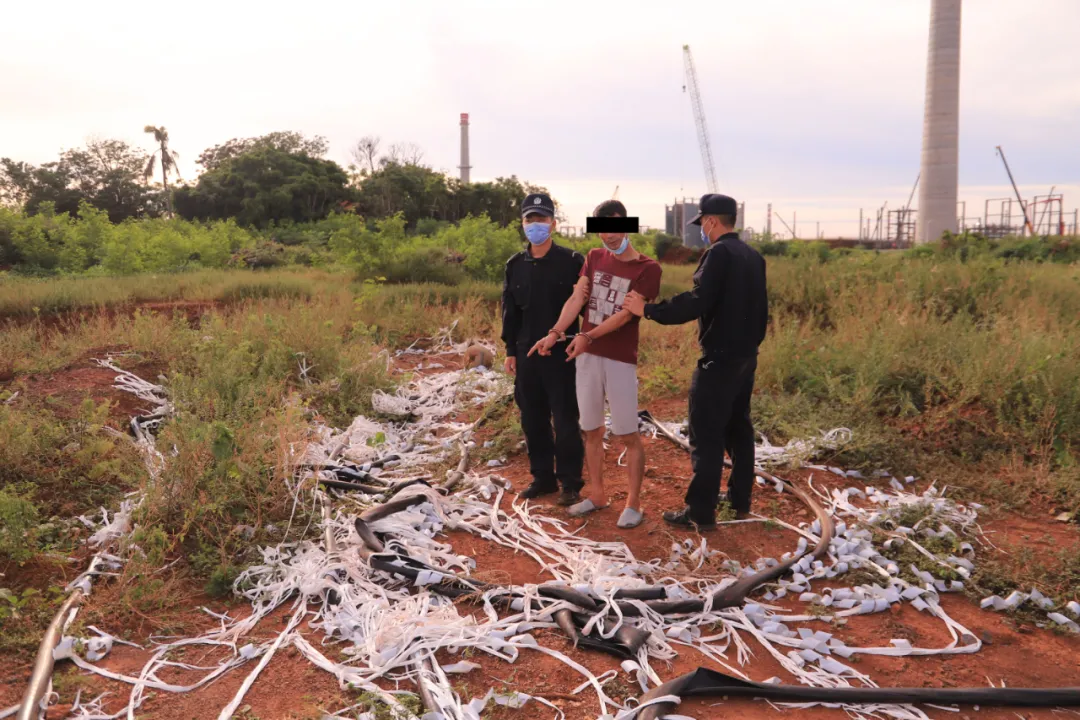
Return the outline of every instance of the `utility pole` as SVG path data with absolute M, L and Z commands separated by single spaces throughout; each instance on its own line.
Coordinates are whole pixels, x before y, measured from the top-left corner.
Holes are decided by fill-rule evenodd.
M 771 238 L 772 234 L 772 205 L 770 202 L 767 206 L 766 234 Z
M 864 239 L 863 234 L 864 221 L 863 214 L 863 210 L 864 209 L 860 208 L 860 213 L 858 235 L 858 239 L 860 240 Z
M 780 221 L 788 230 L 792 235 L 792 240 L 796 240 L 796 235 L 793 226 L 789 226 L 780 214 L 776 212 L 776 216 Z M 794 214 L 793 216 L 793 224 L 794 222 Z

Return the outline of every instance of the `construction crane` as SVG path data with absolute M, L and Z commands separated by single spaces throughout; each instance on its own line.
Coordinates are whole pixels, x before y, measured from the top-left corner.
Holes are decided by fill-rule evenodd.
M 683 87 L 685 91 L 689 85 L 691 101 L 708 189 L 710 193 L 716 193 L 718 189 L 714 165 L 703 106 L 695 69 L 689 45 L 683 45 L 686 83 Z
M 1031 222 L 1028 217 L 1027 208 L 1021 197 L 1001 146 L 996 146 L 996 150 L 1002 160 L 1011 184 L 1015 193 L 1023 214 L 1025 225 L 1029 233 L 1034 236 L 1035 232 Z

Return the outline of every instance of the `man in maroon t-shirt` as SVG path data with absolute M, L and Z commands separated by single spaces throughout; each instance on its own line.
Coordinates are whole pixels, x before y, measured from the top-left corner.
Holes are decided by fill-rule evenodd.
M 583 324 L 567 350 L 568 360 L 576 359 L 577 395 L 581 426 L 585 436 L 586 463 L 589 479 L 585 499 L 570 508 L 570 515 L 580 516 L 607 506 L 608 502 L 603 483 L 605 416 L 605 398 L 610 411 L 612 432 L 627 448 L 628 490 L 625 507 L 617 523 L 620 528 L 636 527 L 643 518 L 640 502 L 645 463 L 643 446 L 638 430 L 637 383 L 636 369 L 640 319 L 621 307 L 630 290 L 647 297 L 658 297 L 662 270 L 658 263 L 636 251 L 630 244 L 628 233 L 599 233 L 604 246 L 589 251 L 573 294 L 564 306 L 558 321 L 545 338 L 535 344 L 531 351 L 546 355 L 579 315 L 584 311 Z M 626 209 L 620 201 L 608 200 L 594 210 L 595 217 L 626 217 Z

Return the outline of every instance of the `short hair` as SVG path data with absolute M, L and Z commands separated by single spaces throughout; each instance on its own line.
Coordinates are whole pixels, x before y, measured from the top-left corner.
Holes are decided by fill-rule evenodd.
M 717 214 L 716 216 L 723 225 L 727 227 L 734 228 L 736 224 L 737 220 L 736 216 L 731 214 Z
M 614 199 L 610 199 L 599 204 L 594 211 L 594 217 L 627 217 L 627 211 L 624 205 L 619 201 Z

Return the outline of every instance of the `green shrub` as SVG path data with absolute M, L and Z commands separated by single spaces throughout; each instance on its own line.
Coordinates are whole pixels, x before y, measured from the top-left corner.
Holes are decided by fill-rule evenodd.
M 663 260 L 669 251 L 675 248 L 683 246 L 681 238 L 663 233 L 657 233 L 653 239 L 653 256 L 658 260 Z
M 0 487 L 0 556 L 20 564 L 32 557 L 36 549 L 34 532 L 38 525 L 39 511 L 32 499 L 32 493 L 24 487 L 20 489 L 14 486 Z
M 434 283 L 448 285 L 456 285 L 466 280 L 468 276 L 459 256 L 451 255 L 443 248 L 408 245 L 398 249 L 389 260 L 381 264 L 379 272 L 386 282 L 395 284 L 408 283 Z
M 780 241 L 770 240 L 750 243 L 764 256 L 772 256 L 777 257 L 787 255 L 790 242 L 784 241 Z

